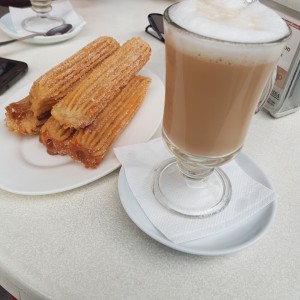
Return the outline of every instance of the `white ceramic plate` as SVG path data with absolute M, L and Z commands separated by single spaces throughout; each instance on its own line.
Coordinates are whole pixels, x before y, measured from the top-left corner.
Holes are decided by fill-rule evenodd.
M 25 42 L 35 44 L 49 44 L 61 42 L 70 39 L 75 36 L 81 31 L 85 24 L 84 22 L 82 25 L 77 26 L 71 31 L 62 35 L 50 36 L 45 37 L 43 36 L 39 36 L 25 40 L 23 41 Z M 3 16 L 0 20 L 0 27 L 2 31 L 10 37 L 13 38 L 19 38 L 23 36 L 16 32 L 14 27 L 9 13 Z M 30 34 L 32 33 L 27 33 Z
M 139 74 L 150 77 L 152 81 L 146 96 L 140 108 L 132 120 L 123 132 L 118 138 L 97 169 L 85 169 L 80 163 L 72 161 L 69 157 L 61 156 L 52 156 L 47 153 L 45 148 L 38 140 L 38 136 L 20 136 L 8 131 L 4 124 L 5 112 L 5 108 L 9 103 L 1 104 L 0 113 L 0 164 L 1 168 L 0 177 L 0 188 L 4 190 L 19 194 L 30 195 L 39 195 L 56 193 L 72 189 L 87 184 L 100 178 L 118 168 L 120 164 L 113 152 L 112 148 L 137 143 L 144 142 L 151 138 L 159 126 L 162 118 L 164 98 L 164 86 L 160 79 L 154 74 L 148 70 L 144 70 Z M 31 85 L 29 85 L 10 98 L 16 101 L 26 96 L 29 90 Z
M 254 215 L 248 218 L 243 224 L 214 235 L 189 242 L 179 244 L 175 244 L 169 240 L 156 229 L 145 214 L 138 202 L 132 193 L 128 184 L 125 173 L 123 168 L 121 168 L 119 176 L 118 188 L 122 205 L 130 218 L 141 230 L 157 241 L 171 248 L 191 254 L 213 256 L 233 253 L 251 245 L 259 239 L 264 234 L 274 218 L 276 204 L 273 202 Z M 267 187 L 271 189 L 271 184 L 265 175 L 255 163 L 245 154 L 241 153 L 236 159 L 241 168 L 250 176 Z

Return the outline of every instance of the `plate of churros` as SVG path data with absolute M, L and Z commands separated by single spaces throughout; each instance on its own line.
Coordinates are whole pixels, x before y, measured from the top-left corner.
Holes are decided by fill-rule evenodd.
M 113 152 L 112 148 L 147 141 L 152 137 L 158 128 L 162 119 L 164 100 L 164 86 L 158 76 L 144 67 L 150 57 L 151 49 L 141 38 L 132 38 L 121 45 L 111 37 L 100 37 L 84 47 L 66 60 L 48 71 L 32 83 L 19 90 L 10 101 L 0 108 L 0 138 L 1 142 L 0 155 L 0 188 L 13 193 L 27 195 L 46 195 L 70 190 L 90 183 L 108 174 L 118 168 L 120 164 Z

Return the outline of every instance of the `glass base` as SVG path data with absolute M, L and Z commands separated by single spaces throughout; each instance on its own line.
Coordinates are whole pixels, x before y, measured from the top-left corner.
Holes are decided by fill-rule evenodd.
M 153 192 L 157 200 L 168 209 L 172 211 L 186 216 L 203 218 L 211 216 L 222 211 L 228 204 L 231 198 L 231 184 L 226 174 L 219 168 L 214 168 L 210 175 L 200 180 L 189 178 L 183 174 L 179 169 L 175 157 L 162 163 L 158 168 L 154 176 L 153 188 Z
M 25 30 L 36 33 L 45 33 L 51 29 L 55 27 L 59 26 L 65 23 L 63 19 L 50 16 L 44 17 L 39 16 L 35 16 L 33 17 L 27 18 L 23 20 L 22 25 Z

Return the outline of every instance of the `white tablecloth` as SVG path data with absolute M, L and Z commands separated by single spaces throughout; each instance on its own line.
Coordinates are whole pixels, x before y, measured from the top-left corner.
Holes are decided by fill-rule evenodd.
M 300 211 L 300 112 L 275 120 L 264 111 L 254 117 L 244 150 L 266 173 L 280 197 L 275 221 L 264 237 L 253 246 L 231 255 L 215 257 L 194 256 L 165 247 L 144 234 L 129 218 L 120 203 L 117 188 L 118 170 L 109 175 L 86 186 L 67 192 L 44 196 L 21 196 L 0 190 L 0 284 L 17 297 L 24 300 L 47 299 L 232 299 L 300 299 L 300 257 L 299 253 L 300 229 L 299 215 Z M 112 35 L 121 42 L 137 34 L 149 42 L 152 48 L 152 57 L 147 66 L 164 81 L 164 45 L 144 32 L 147 22 L 147 15 L 152 12 L 162 12 L 173 1 L 147 0 L 72 0 L 73 7 L 88 23 L 79 35 L 63 43 L 51 45 L 34 45 L 23 43 L 16 43 L 1 48 L 1 56 L 27 62 L 29 66 L 28 74 L 0 98 L 0 106 L 19 89 L 100 35 Z M 0 41 L 8 38 L 0 31 Z

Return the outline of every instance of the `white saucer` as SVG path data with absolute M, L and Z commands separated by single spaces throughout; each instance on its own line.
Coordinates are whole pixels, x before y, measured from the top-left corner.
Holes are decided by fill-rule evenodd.
M 48 36 L 39 36 L 25 40 L 23 41 L 25 42 L 33 44 L 51 44 L 61 42 L 70 39 L 75 36 L 81 31 L 85 24 L 85 22 L 81 23 L 83 24 L 74 27 L 72 31 L 69 32 L 62 35 Z M 1 17 L 0 22 L 0 29 L 11 38 L 19 38 L 23 36 L 23 35 L 16 32 L 11 19 L 10 13 L 8 13 Z M 30 34 L 32 33 L 27 33 Z
M 141 230 L 157 241 L 169 247 L 179 251 L 192 254 L 212 256 L 228 254 L 241 250 L 251 245 L 261 238 L 272 222 L 275 214 L 276 204 L 274 201 L 254 215 L 250 217 L 242 224 L 217 234 L 207 237 L 189 242 L 179 244 L 175 244 L 169 240 L 156 229 L 149 220 L 133 195 L 128 184 L 125 173 L 123 168 L 121 168 L 119 176 L 118 186 L 121 203 L 130 218 Z M 271 184 L 261 169 L 245 154 L 241 153 L 236 159 L 237 162 L 244 171 L 255 180 L 272 189 Z

